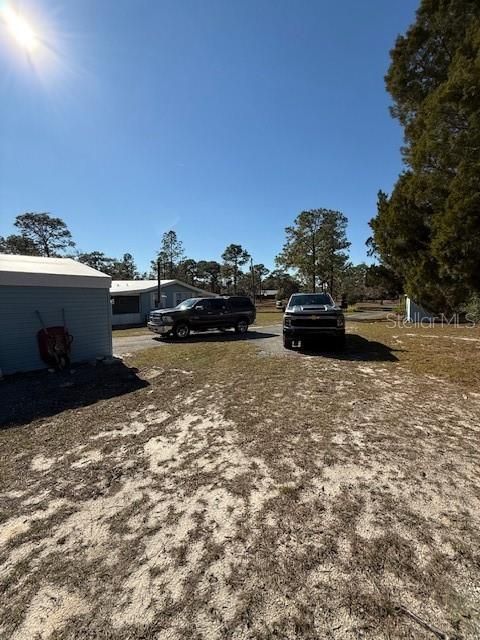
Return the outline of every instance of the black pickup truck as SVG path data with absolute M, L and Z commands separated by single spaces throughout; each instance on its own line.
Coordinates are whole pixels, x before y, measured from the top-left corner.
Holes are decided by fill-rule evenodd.
M 185 300 L 176 307 L 169 309 L 160 309 L 151 312 L 147 326 L 150 331 L 165 337 L 173 336 L 179 339 L 186 339 L 192 330 L 198 332 L 214 329 L 225 330 L 233 327 L 236 333 L 243 334 L 247 332 L 250 324 L 255 321 L 256 313 L 255 307 L 250 298 L 243 296 L 225 296 L 221 297 L 193 298 Z
M 291 349 L 295 343 L 303 343 L 325 337 L 336 347 L 343 347 L 345 342 L 345 320 L 342 310 L 336 306 L 330 295 L 326 293 L 318 294 L 294 294 L 290 298 L 285 311 L 283 322 L 283 339 L 285 348 Z

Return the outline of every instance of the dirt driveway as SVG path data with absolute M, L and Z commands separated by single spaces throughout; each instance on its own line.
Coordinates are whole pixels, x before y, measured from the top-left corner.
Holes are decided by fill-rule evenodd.
M 277 336 L 246 340 L 207 340 L 137 351 L 126 362 L 136 368 L 113 372 L 101 369 L 69 386 L 28 384 L 17 397 L 8 385 L 1 387 L 2 401 L 14 404 L 0 434 L 2 461 L 0 549 L 0 637 L 16 640 L 93 638 L 122 640 L 330 638 L 478 638 L 480 634 L 480 453 L 479 449 L 480 389 L 476 374 L 480 344 L 479 333 L 413 331 L 366 324 L 354 328 L 344 353 L 304 353 L 286 357 L 265 346 L 280 342 Z M 35 401 L 37 418 L 27 411 Z
M 214 331 L 202 333 L 192 334 L 187 340 L 182 342 L 188 344 L 192 343 L 197 344 L 201 343 L 208 344 L 214 342 L 229 342 L 242 340 L 257 341 L 261 341 L 259 344 L 268 340 L 273 337 L 279 337 L 282 333 L 282 329 L 280 323 L 275 325 L 263 327 L 251 327 L 245 337 L 238 337 L 235 332 L 230 330 L 225 332 Z M 178 341 L 160 339 L 150 332 L 143 335 L 123 336 L 113 337 L 113 352 L 117 355 L 124 357 L 142 350 L 157 347 L 165 347 L 176 348 L 174 346 L 182 343 Z M 278 343 L 277 339 L 274 343 Z

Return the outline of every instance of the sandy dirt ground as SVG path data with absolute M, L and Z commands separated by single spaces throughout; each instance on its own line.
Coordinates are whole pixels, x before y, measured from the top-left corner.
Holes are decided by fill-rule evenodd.
M 373 325 L 364 335 L 350 335 L 346 353 L 285 353 L 274 330 L 264 329 L 265 336 L 251 341 L 217 338 L 134 353 L 126 358 L 143 384 L 117 391 L 105 377 L 87 389 L 110 385 L 111 392 L 79 401 L 82 388 L 61 387 L 71 401 L 45 400 L 41 415 L 26 422 L 16 410 L 0 432 L 2 459 L 0 546 L 0 637 L 13 640 L 106 639 L 229 639 L 480 638 L 480 388 L 440 376 L 433 366 L 418 370 L 445 342 L 456 355 L 459 348 L 478 349 L 478 337 L 419 334 L 408 330 L 394 331 L 387 342 Z M 401 359 L 409 351 L 416 360 Z

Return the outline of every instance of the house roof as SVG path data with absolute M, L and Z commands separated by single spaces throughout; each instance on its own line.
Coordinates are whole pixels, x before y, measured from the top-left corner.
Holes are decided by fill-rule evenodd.
M 277 294 L 278 290 L 276 289 L 262 289 L 261 294 L 262 295 L 270 295 L 274 296 Z
M 110 288 L 111 279 L 109 276 L 86 265 L 70 258 L 55 258 L 31 256 L 4 254 L 0 254 L 0 285 L 17 286 L 73 287 L 90 288 Z
M 157 280 L 113 280 L 111 286 L 110 291 L 112 295 L 138 295 L 141 293 L 157 291 Z M 192 293 L 198 296 L 203 297 L 215 296 L 215 294 L 208 292 L 176 279 L 170 279 L 168 280 L 161 280 L 161 287 L 170 286 L 177 284 L 192 291 Z
M 158 285 L 156 280 L 113 280 L 110 289 L 112 294 L 132 294 L 132 295 L 156 290 Z M 161 280 L 161 286 L 165 286 L 174 282 L 174 280 Z

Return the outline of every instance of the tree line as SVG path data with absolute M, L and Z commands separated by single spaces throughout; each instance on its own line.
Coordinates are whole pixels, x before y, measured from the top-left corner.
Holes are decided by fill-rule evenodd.
M 163 233 L 159 249 L 147 272 L 140 273 L 131 254 L 126 252 L 121 258 L 113 258 L 98 250 L 90 252 L 75 252 L 75 243 L 65 221 L 46 213 L 29 212 L 16 217 L 14 224 L 19 233 L 0 238 L 0 253 L 7 253 L 42 256 L 69 256 L 118 280 L 156 279 L 159 271 L 161 279 L 177 279 L 215 293 L 238 293 L 256 296 L 267 290 L 276 290 L 278 299 L 283 299 L 300 290 L 327 290 L 335 297 L 345 296 L 352 302 L 369 297 L 390 297 L 397 293 L 381 272 L 382 267 L 370 267 L 363 263 L 353 266 L 348 257 L 349 243 L 346 236 L 347 218 L 341 212 L 324 209 L 302 211 L 287 229 L 285 245 L 275 260 L 275 269 L 270 270 L 260 263 L 254 263 L 249 251 L 239 244 L 228 244 L 221 256 L 221 261 L 204 259 L 196 261 L 186 255 L 182 242 L 174 229 Z

